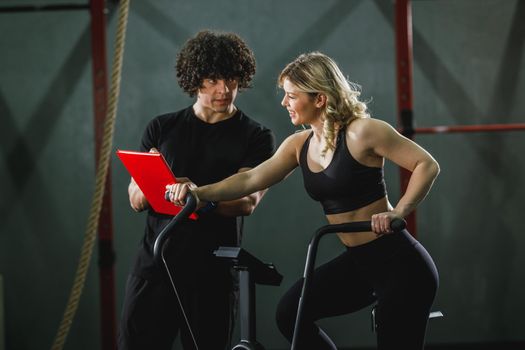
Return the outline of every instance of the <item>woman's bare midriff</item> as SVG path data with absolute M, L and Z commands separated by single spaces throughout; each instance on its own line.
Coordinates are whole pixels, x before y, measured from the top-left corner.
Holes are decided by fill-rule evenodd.
M 392 208 L 386 196 L 366 206 L 353 211 L 343 213 L 327 215 L 328 222 L 331 224 L 339 224 L 360 221 L 370 221 L 372 215 L 392 210 Z M 338 233 L 337 235 L 345 246 L 352 247 L 367 243 L 376 239 L 380 236 L 369 230 L 368 232 L 348 233 Z

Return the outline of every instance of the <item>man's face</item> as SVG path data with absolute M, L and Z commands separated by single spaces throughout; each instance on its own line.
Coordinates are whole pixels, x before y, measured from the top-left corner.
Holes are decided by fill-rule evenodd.
M 198 91 L 198 102 L 203 108 L 212 110 L 217 113 L 223 113 L 230 112 L 238 92 L 238 81 L 234 79 L 229 80 L 221 79 L 204 79 L 201 87 Z

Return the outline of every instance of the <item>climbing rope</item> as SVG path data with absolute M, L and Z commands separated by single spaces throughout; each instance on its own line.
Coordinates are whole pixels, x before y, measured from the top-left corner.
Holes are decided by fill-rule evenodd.
M 125 38 L 129 8 L 129 0 L 121 0 L 119 7 L 117 32 L 115 42 L 115 50 L 112 68 L 111 86 L 106 117 L 104 123 L 103 136 L 95 182 L 95 190 L 91 204 L 90 213 L 75 277 L 67 305 L 60 325 L 51 349 L 54 350 L 62 350 L 74 318 L 84 286 L 86 277 L 89 267 L 98 229 L 98 225 L 111 155 L 116 114 L 120 89 L 120 84 Z

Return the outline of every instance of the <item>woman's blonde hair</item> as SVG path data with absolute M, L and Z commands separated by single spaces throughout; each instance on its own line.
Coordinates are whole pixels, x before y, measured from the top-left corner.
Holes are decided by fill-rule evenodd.
M 296 86 L 298 90 L 309 94 L 315 96 L 320 93 L 326 96 L 327 100 L 323 113 L 323 131 L 325 140 L 327 145 L 321 154 L 325 154 L 327 150 L 335 150 L 336 135 L 339 130 L 347 125 L 355 118 L 365 118 L 370 117 L 367 108 L 366 104 L 358 99 L 360 95 L 360 86 L 347 80 L 333 59 L 319 52 L 312 52 L 310 53 L 302 54 L 284 68 L 280 74 L 278 80 L 279 87 L 282 87 L 285 79 L 287 79 Z

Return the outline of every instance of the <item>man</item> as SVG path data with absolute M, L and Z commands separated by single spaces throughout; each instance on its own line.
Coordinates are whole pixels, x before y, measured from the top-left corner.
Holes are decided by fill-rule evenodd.
M 232 279 L 228 264 L 214 257 L 213 252 L 219 245 L 238 245 L 236 217 L 250 215 L 264 195 L 264 190 L 237 200 L 217 203 L 205 203 L 199 208 L 200 218 L 196 221 L 187 220 L 176 228 L 165 253 L 183 308 L 180 307 L 166 271 L 154 263 L 152 253 L 155 239 L 171 217 L 156 213 L 149 206 L 145 197 L 132 179 L 128 189 L 131 207 L 136 211 L 148 210 L 145 234 L 127 283 L 118 343 L 120 350 L 141 349 L 169 350 L 179 332 L 184 349 L 196 349 L 195 342 L 200 350 L 212 350 L 225 349 L 229 343 L 232 323 L 233 297 Z M 162 153 L 179 182 L 187 182 L 200 186 L 218 181 L 238 172 L 246 171 L 270 157 L 274 150 L 274 137 L 270 130 L 252 120 L 234 105 L 238 91 L 248 88 L 255 72 L 255 60 L 252 52 L 236 34 L 202 31 L 188 41 L 178 54 L 176 67 L 178 82 L 183 90 L 197 100 L 191 107 L 157 117 L 148 124 L 142 139 L 141 150 Z M 194 334 L 189 333 L 186 318 Z

